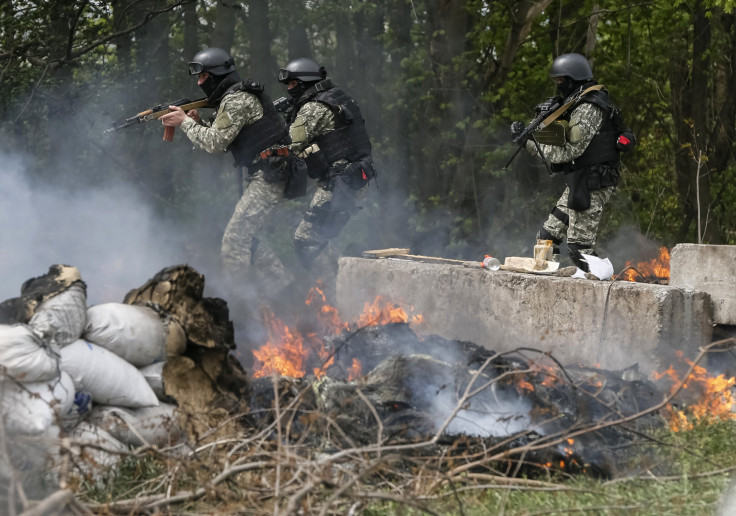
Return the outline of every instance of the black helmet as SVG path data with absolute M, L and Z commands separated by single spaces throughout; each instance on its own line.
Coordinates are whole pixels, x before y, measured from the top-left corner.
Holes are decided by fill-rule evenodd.
M 226 52 L 219 48 L 212 47 L 203 50 L 197 53 L 189 64 L 189 73 L 192 75 L 198 75 L 199 73 L 206 72 L 216 76 L 226 75 L 236 70 L 233 58 Z
M 575 53 L 569 53 L 558 56 L 553 63 L 550 72 L 550 77 L 569 77 L 574 81 L 583 81 L 593 79 L 593 74 L 589 63 L 583 55 Z
M 292 80 L 298 80 L 302 82 L 312 82 L 319 81 L 327 77 L 327 73 L 324 67 L 320 65 L 311 59 L 305 58 L 298 58 L 289 62 L 284 68 L 280 69 L 278 78 L 279 82 L 286 83 Z

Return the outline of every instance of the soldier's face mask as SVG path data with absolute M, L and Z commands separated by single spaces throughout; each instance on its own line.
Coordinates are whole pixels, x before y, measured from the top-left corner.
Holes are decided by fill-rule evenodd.
M 304 92 L 308 89 L 309 85 L 301 81 L 296 81 L 296 85 L 295 85 L 287 90 L 289 94 L 292 98 L 297 99 L 301 97 Z
M 574 92 L 576 88 L 577 84 L 569 77 L 565 76 L 566 77 L 554 77 L 553 79 L 555 82 L 558 90 L 565 99 Z

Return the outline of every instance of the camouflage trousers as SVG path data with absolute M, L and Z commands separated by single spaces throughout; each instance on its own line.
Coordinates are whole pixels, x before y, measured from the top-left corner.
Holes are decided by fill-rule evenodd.
M 244 191 L 224 232 L 221 248 L 221 253 L 225 275 L 231 288 L 241 289 L 251 287 L 256 288 L 258 282 L 267 283 L 268 289 L 276 291 L 294 279 L 292 273 L 284 266 L 265 240 L 259 236 L 265 224 L 278 206 L 285 201 L 284 194 L 285 182 L 268 182 L 264 180 L 262 171 L 256 171 L 246 179 Z M 266 288 L 265 284 L 259 287 Z
M 247 184 L 223 235 L 221 250 L 224 271 L 231 288 L 248 288 L 256 292 L 276 292 L 294 281 L 294 274 L 286 268 L 264 238 L 258 238 L 264 226 L 279 211 L 279 206 L 286 201 L 283 194 L 285 182 L 268 182 L 264 180 L 262 171 L 258 171 L 247 178 Z M 310 270 L 312 278 L 303 278 L 310 282 L 322 277 L 328 283 L 334 283 L 337 271 L 337 253 L 328 245 L 331 239 L 337 236 L 353 214 L 358 210 L 357 200 L 361 198 L 366 188 L 356 191 L 347 186 L 341 179 L 335 178 L 319 183 L 308 208 L 294 234 L 294 249 L 300 264 Z
M 567 187 L 556 203 L 556 207 L 543 225 L 543 229 L 553 236 L 556 241 L 561 242 L 566 236 L 568 245 L 573 244 L 583 253 L 590 254 L 594 251 L 598 229 L 602 216 L 604 206 L 615 191 L 617 187 L 612 186 L 590 191 L 591 203 L 589 209 L 581 211 L 573 210 L 567 207 L 568 197 L 570 191 Z M 555 212 L 562 212 L 562 218 L 568 218 L 567 222 L 561 219 Z
M 334 250 L 329 246 L 329 242 L 339 234 L 354 213 L 360 209 L 359 203 L 367 189 L 366 185 L 358 191 L 350 188 L 341 178 L 337 177 L 324 181 L 320 181 L 319 185 L 302 220 L 296 230 L 294 237 L 295 252 L 300 259 L 301 263 L 323 275 L 336 275 L 337 263 L 337 256 Z

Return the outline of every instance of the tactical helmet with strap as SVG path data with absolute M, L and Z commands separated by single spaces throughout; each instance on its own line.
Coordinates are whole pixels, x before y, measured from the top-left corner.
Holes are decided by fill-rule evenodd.
M 189 74 L 196 75 L 205 72 L 215 76 L 226 75 L 236 70 L 234 63 L 234 59 L 225 51 L 219 48 L 212 47 L 203 50 L 197 53 L 189 64 Z

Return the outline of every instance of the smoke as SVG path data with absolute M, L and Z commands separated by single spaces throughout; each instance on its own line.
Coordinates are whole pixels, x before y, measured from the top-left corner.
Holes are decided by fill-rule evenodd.
M 120 184 L 100 188 L 72 190 L 32 183 L 26 176 L 23 157 L 0 155 L 0 277 L 4 278 L 0 286 L 0 300 L 17 297 L 24 281 L 46 273 L 52 264 L 64 264 L 77 267 L 86 284 L 89 305 L 113 301 L 120 302 L 128 291 L 141 285 L 162 268 L 183 262 L 183 231 L 161 221 L 135 190 L 130 187 Z

